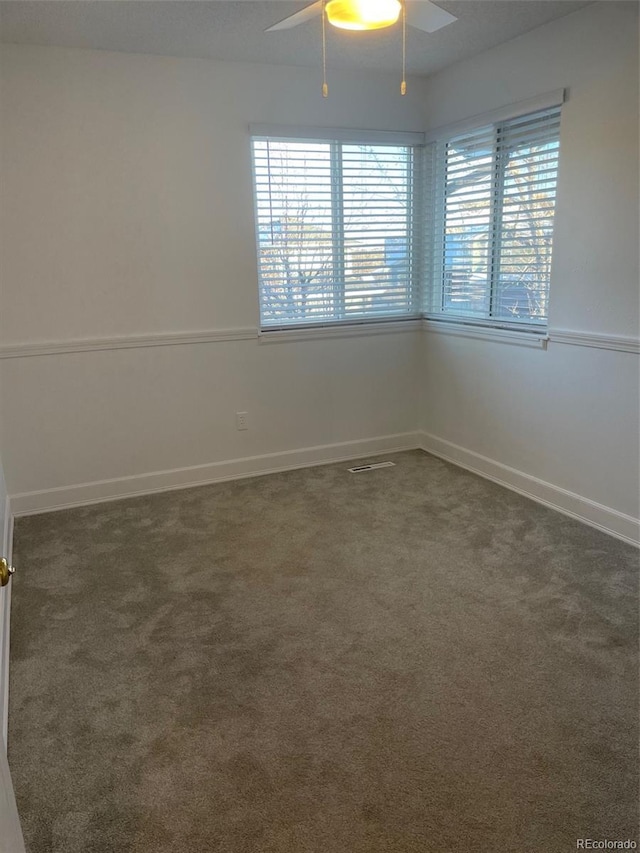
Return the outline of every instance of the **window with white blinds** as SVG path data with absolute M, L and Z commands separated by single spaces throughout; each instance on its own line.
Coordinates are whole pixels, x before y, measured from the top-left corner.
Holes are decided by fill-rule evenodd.
M 421 148 L 405 142 L 353 141 L 347 132 L 344 139 L 299 138 L 254 133 L 252 139 L 261 322 L 263 330 L 417 317 L 421 314 L 418 265 L 421 255 L 417 237 L 422 231 L 417 220 L 416 188 L 422 184 L 418 177 Z
M 427 278 L 432 279 L 426 294 L 427 316 L 453 319 L 462 318 L 495 325 L 544 326 L 547 322 L 559 148 L 560 106 L 538 111 L 473 129 L 434 143 L 428 161 L 430 193 L 427 220 L 427 233 L 430 247 Z

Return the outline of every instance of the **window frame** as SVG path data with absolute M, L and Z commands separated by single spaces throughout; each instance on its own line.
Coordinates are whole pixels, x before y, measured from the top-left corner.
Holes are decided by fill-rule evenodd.
M 424 134 L 417 132 L 391 132 L 385 131 L 268 125 L 250 125 L 250 140 L 257 266 L 257 278 L 260 336 L 298 334 L 314 331 L 316 335 L 321 335 L 323 330 L 344 330 L 367 327 L 374 331 L 393 324 L 394 329 L 407 322 L 414 328 L 422 316 L 423 251 L 422 242 L 423 205 L 422 196 L 424 191 L 423 166 Z M 261 264 L 260 226 L 255 146 L 255 141 L 267 141 L 276 142 L 315 142 L 330 145 L 331 163 L 332 251 L 337 260 L 336 266 L 343 271 L 342 275 L 334 277 L 334 284 L 342 295 L 342 309 L 333 316 L 296 322 L 265 322 L 263 315 L 263 278 Z M 345 290 L 343 229 L 344 225 L 343 181 L 340 149 L 341 145 L 383 145 L 408 148 L 407 168 L 408 172 L 407 190 L 408 200 L 406 233 L 410 268 L 406 281 L 409 291 L 406 311 L 383 312 L 376 310 L 370 315 L 364 314 L 344 317 L 344 296 Z
M 261 124 L 250 124 L 251 180 L 253 193 L 257 267 L 257 292 L 259 307 L 259 336 L 261 340 L 300 340 L 305 338 L 355 334 L 361 335 L 387 331 L 407 331 L 421 329 L 514 343 L 520 340 L 523 345 L 546 346 L 550 321 L 550 302 L 544 323 L 500 317 L 487 317 L 434 310 L 434 294 L 442 295 L 442 275 L 437 283 L 434 266 L 436 245 L 442 245 L 445 226 L 444 209 L 437 210 L 438 198 L 444 199 L 444 193 L 435 192 L 437 181 L 444 182 L 444 169 L 439 176 L 435 160 L 437 144 L 451 140 L 462 134 L 552 108 L 562 108 L 565 98 L 565 89 L 559 89 L 423 133 Z M 262 284 L 260 264 L 260 241 L 254 141 L 256 137 L 284 141 L 334 142 L 370 145 L 406 146 L 413 150 L 413 180 L 411 188 L 411 226 L 407 232 L 411 250 L 411 274 L 408 280 L 411 291 L 411 312 L 382 315 L 325 318 L 299 323 L 290 322 L 265 324 L 262 318 Z M 551 268 L 547 300 L 552 290 L 553 267 Z M 555 203 L 559 181 L 557 177 Z
M 434 324 L 440 324 L 443 332 L 449 327 L 454 334 L 467 327 L 476 327 L 479 336 L 491 337 L 492 330 L 502 330 L 531 337 L 546 339 L 550 321 L 548 309 L 546 318 L 538 322 L 529 319 L 511 319 L 491 314 L 497 295 L 496 262 L 502 243 L 501 219 L 503 211 L 502 206 L 496 219 L 496 203 L 504 194 L 506 169 L 508 161 L 499 145 L 494 145 L 491 167 L 493 192 L 491 198 L 490 232 L 488 249 L 489 309 L 486 314 L 447 311 L 440 307 L 444 298 L 444 265 L 436 260 L 444 253 L 446 221 L 445 208 L 446 145 L 462 135 L 492 128 L 496 143 L 503 130 L 502 126 L 512 120 L 558 108 L 561 116 L 566 90 L 560 89 L 437 129 L 426 135 L 425 176 L 427 185 L 428 211 L 425 220 L 425 244 L 427 257 L 425 263 L 425 278 L 423 284 L 423 313 L 425 328 L 434 329 Z M 557 200 L 558 180 L 556 176 L 554 204 Z M 547 293 L 547 304 L 551 291 L 551 273 Z

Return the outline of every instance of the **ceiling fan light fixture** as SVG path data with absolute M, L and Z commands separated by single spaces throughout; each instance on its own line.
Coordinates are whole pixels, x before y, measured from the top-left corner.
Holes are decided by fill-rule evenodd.
M 402 8 L 401 0 L 327 0 L 325 7 L 328 21 L 334 26 L 344 29 L 353 30 L 370 30 L 379 29 L 391 26 L 397 22 Z

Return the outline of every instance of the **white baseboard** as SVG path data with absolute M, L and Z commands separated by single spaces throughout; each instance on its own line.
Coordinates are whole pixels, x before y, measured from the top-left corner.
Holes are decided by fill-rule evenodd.
M 636 546 L 640 545 L 640 520 L 588 499 L 443 439 L 422 431 L 420 446 L 423 450 L 484 477 L 562 513 Z
M 320 465 L 418 448 L 437 456 L 636 546 L 640 545 L 640 520 L 603 505 L 426 432 L 416 431 L 236 459 L 196 466 L 11 495 L 11 518 L 148 494 Z
M 41 513 L 124 498 L 267 474 L 411 449 L 420 448 L 421 433 L 410 432 L 311 447 L 170 470 L 15 494 L 11 496 L 11 507 L 14 517 Z

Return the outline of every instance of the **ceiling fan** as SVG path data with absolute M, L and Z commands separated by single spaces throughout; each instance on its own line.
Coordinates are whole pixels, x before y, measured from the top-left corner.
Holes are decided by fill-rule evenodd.
M 325 11 L 328 22 L 338 28 L 353 30 L 368 30 L 379 29 L 391 26 L 397 22 L 404 5 L 407 25 L 429 33 L 433 32 L 455 21 L 456 17 L 428 0 L 404 0 L 404 4 L 399 0 L 317 0 L 300 11 L 267 28 L 265 33 L 293 28 L 321 15 Z

